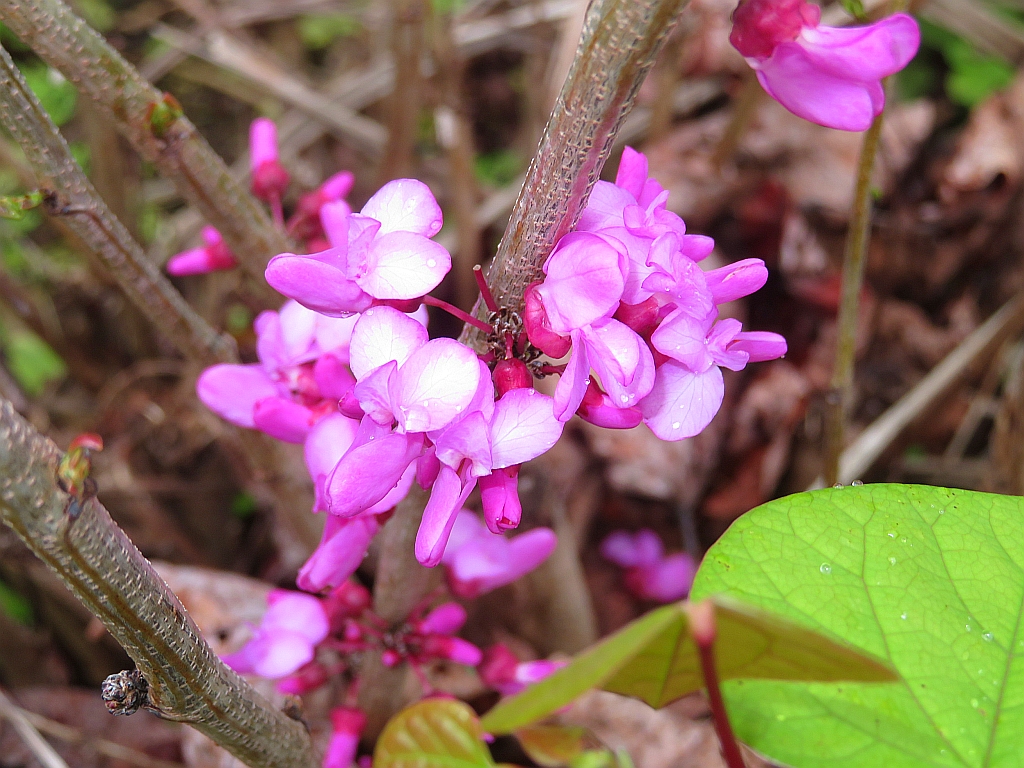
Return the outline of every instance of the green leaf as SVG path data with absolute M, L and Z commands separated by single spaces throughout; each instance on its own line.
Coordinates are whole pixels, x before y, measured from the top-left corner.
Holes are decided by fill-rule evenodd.
M 504 700 L 485 715 L 480 724 L 490 733 L 507 733 L 537 720 L 564 706 L 587 690 L 596 687 L 640 699 L 659 708 L 703 687 L 698 652 L 689 632 L 685 603 L 677 603 L 654 610 L 576 657 L 570 664 L 516 696 Z M 793 680 L 843 680 L 886 681 L 895 679 L 894 673 L 882 664 L 801 626 L 728 598 L 713 598 L 717 628 L 716 665 L 720 678 L 763 678 Z
M 5 351 L 10 372 L 29 396 L 39 394 L 47 383 L 63 378 L 67 372 L 64 362 L 42 339 L 28 331 L 12 332 L 7 342 Z
M 907 768 L 925 766 L 1017 767 L 1024 764 L 1024 498 L 921 486 L 869 485 L 798 494 L 762 506 L 742 516 L 707 554 L 693 586 L 694 598 L 722 591 L 847 641 L 890 662 L 903 677 L 900 686 L 801 684 L 749 681 L 724 685 L 727 705 L 738 736 L 759 751 L 797 768 Z
M 495 764 L 483 739 L 481 724 L 470 707 L 459 701 L 439 699 L 425 699 L 398 713 L 387 725 L 378 740 L 374 753 L 373 768 L 493 768 Z
M 568 765 L 586 750 L 588 733 L 585 728 L 572 726 L 550 726 L 538 725 L 520 729 L 515 732 L 516 738 L 530 759 L 544 768 L 552 768 Z
M 299 17 L 298 22 L 299 35 L 305 47 L 310 50 L 320 50 L 326 48 L 339 38 L 349 37 L 358 33 L 362 27 L 358 19 L 352 15 L 339 13 L 335 14 L 303 15 Z

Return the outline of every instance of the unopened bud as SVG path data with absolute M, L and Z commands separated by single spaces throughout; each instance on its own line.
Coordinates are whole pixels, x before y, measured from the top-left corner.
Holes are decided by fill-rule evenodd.
M 525 363 L 517 358 L 499 360 L 492 373 L 492 378 L 499 398 L 513 389 L 530 388 L 533 383 L 533 377 Z

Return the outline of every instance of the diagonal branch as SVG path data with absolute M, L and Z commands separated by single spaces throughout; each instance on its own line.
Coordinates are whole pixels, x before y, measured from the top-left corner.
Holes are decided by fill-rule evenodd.
M 209 363 L 231 360 L 235 357 L 234 341 L 216 331 L 189 306 L 170 282 L 148 259 L 127 230 L 109 210 L 72 156 L 65 141 L 27 84 L 6 50 L 0 47 L 0 123 L 23 149 L 27 160 L 40 183 L 53 193 L 48 209 L 55 214 L 97 255 L 132 301 L 146 316 L 186 356 Z
M 306 728 L 276 709 L 217 658 L 175 596 L 95 497 L 81 505 L 82 513 L 72 525 L 68 523 L 67 510 L 75 500 L 58 487 L 55 474 L 61 451 L 17 414 L 9 402 L 0 399 L 0 518 L 53 570 L 86 607 L 96 615 L 137 664 L 149 684 L 149 700 L 166 718 L 188 723 L 251 766 L 313 768 L 317 765 Z
M 0 0 L 0 20 L 49 64 L 60 71 L 96 104 L 141 155 L 157 167 L 223 236 L 237 257 L 242 268 L 260 285 L 267 261 L 275 254 L 291 250 L 284 235 L 275 229 L 267 213 L 243 185 L 234 179 L 225 164 L 185 117 L 178 117 L 160 139 L 150 127 L 149 112 L 151 106 L 161 101 L 164 94 L 149 83 L 100 36 L 60 0 Z

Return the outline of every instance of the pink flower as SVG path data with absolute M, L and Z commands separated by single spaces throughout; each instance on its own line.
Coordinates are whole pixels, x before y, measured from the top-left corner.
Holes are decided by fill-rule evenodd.
M 455 636 L 466 620 L 466 610 L 456 603 L 450 602 L 438 606 L 421 619 L 409 621 L 409 630 L 403 634 L 401 645 L 405 653 L 390 648 L 381 655 L 386 666 L 394 666 L 406 660 L 416 666 L 438 659 L 445 659 L 470 666 L 476 666 L 480 661 L 482 653 L 475 645 Z
M 286 442 L 302 442 L 318 419 L 337 409 L 337 402 L 354 384 L 354 379 L 346 367 L 348 338 L 353 324 L 349 321 L 319 316 L 294 302 L 287 302 L 279 312 L 267 311 L 260 314 L 254 324 L 260 363 L 248 365 L 221 364 L 206 369 L 197 381 L 197 392 L 201 401 L 220 416 L 239 426 L 258 429 Z
M 315 597 L 297 592 L 275 589 L 268 594 L 268 608 L 252 639 L 238 652 L 223 657 L 224 662 L 240 674 L 255 674 L 272 680 L 290 675 L 313 660 L 316 646 L 326 638 L 329 632 L 329 623 L 321 601 Z
M 331 176 L 316 189 L 300 197 L 293 215 L 287 225 L 288 234 L 306 241 L 323 238 L 325 233 L 321 224 L 321 211 L 325 204 L 344 200 L 354 185 L 354 177 L 351 172 L 343 171 Z
M 325 203 L 320 210 L 321 221 L 333 247 L 321 252 L 305 255 L 281 254 L 273 258 L 267 267 L 266 278 L 272 287 L 309 308 L 327 315 L 340 316 L 366 310 L 376 301 L 401 301 L 419 299 L 438 285 L 451 266 L 451 255 L 440 245 L 429 239 L 441 229 L 441 211 L 428 187 L 417 180 L 401 179 L 387 183 L 368 201 L 359 214 L 351 214 L 345 202 Z
M 542 660 L 526 662 L 520 662 L 513 652 L 505 645 L 498 643 L 486 650 L 478 667 L 478 673 L 485 684 L 505 695 L 513 695 L 519 693 L 529 685 L 543 679 L 564 666 L 567 662 Z
M 183 276 L 203 274 L 213 271 L 230 269 L 238 265 L 234 255 L 224 243 L 220 234 L 213 226 L 203 226 L 201 234 L 205 246 L 184 251 L 173 256 L 168 262 L 166 268 L 168 273 L 175 276 Z
M 554 532 L 547 528 L 537 528 L 511 539 L 490 532 L 476 515 L 466 510 L 461 510 L 457 516 L 441 561 L 447 568 L 449 586 L 454 594 L 465 599 L 476 597 L 513 582 L 536 568 L 552 554 L 558 542 Z
M 688 594 L 696 571 L 696 565 L 691 557 L 685 553 L 665 556 L 660 538 L 651 529 L 644 529 L 634 534 L 623 531 L 617 531 L 608 536 L 601 544 L 600 551 L 605 558 L 626 569 L 625 582 L 630 591 L 641 599 L 659 602 L 670 602 L 682 599 Z
M 865 131 L 884 108 L 884 93 L 880 80 L 903 69 L 916 53 L 920 42 L 920 33 L 916 22 L 908 14 L 899 13 L 863 27 L 839 28 L 820 26 L 820 8 L 803 0 L 742 0 L 733 15 L 734 27 L 729 39 L 756 72 L 758 79 L 768 94 L 796 115 L 824 126 L 851 131 Z
M 269 118 L 258 118 L 250 124 L 250 157 L 251 185 L 254 196 L 273 205 L 279 205 L 289 182 L 289 175 L 286 169 L 281 165 L 278 154 L 276 125 Z
M 323 761 L 323 768 L 350 768 L 355 759 L 358 747 L 359 738 L 366 723 L 366 717 L 359 709 L 351 707 L 338 707 L 331 711 L 330 716 L 332 727 L 332 734 Z

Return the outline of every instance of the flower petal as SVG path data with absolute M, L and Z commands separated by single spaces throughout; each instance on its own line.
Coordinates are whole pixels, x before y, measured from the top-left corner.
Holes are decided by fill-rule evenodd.
M 387 183 L 374 194 L 363 207 L 361 214 L 381 222 L 380 235 L 400 231 L 415 233 L 427 237 L 431 237 L 440 231 L 443 221 L 442 211 L 429 188 L 423 182 L 413 179 L 398 179 Z
M 262 365 L 244 365 L 220 364 L 208 368 L 202 373 L 197 382 L 197 393 L 200 400 L 210 409 L 226 420 L 239 426 L 254 428 L 253 413 L 256 402 L 265 398 L 278 396 L 281 392 L 269 377 Z
M 628 408 L 635 405 L 652 390 L 655 377 L 655 365 L 652 353 L 642 338 L 626 325 L 614 319 L 607 319 L 593 325 L 583 332 L 592 366 L 598 375 L 612 402 L 619 407 Z
M 898 13 L 865 26 L 839 28 L 825 26 L 805 27 L 797 39 L 812 60 L 821 70 L 840 77 L 855 78 L 863 81 L 878 80 L 902 70 L 916 54 L 920 43 L 920 31 L 916 21 L 906 13 Z
M 335 515 L 328 515 L 322 539 L 319 545 L 299 571 L 296 583 L 299 588 L 314 593 L 341 585 L 354 573 L 363 560 L 372 539 L 380 528 L 376 517 L 372 515 L 363 515 L 353 518 L 341 518 Z
M 441 465 L 440 471 L 435 481 L 418 530 L 414 547 L 415 556 L 420 563 L 428 567 L 433 567 L 440 563 L 450 534 L 455 522 L 457 513 L 476 484 L 476 477 L 470 477 L 465 485 L 457 472 L 446 465 Z
M 271 259 L 267 267 L 265 275 L 268 283 L 277 291 L 314 311 L 331 316 L 342 316 L 367 309 L 372 301 L 372 297 L 361 289 L 358 284 L 350 280 L 338 265 L 314 257 L 289 254 L 281 254 Z
M 418 234 L 403 232 L 392 232 L 375 239 L 367 252 L 365 274 L 357 279 L 362 288 L 376 298 L 406 300 L 422 297 L 438 286 L 451 267 L 451 256 L 443 246 Z
M 572 346 L 571 355 L 565 369 L 556 386 L 553 405 L 556 418 L 562 422 L 568 421 L 582 402 L 589 384 L 590 363 L 587 351 L 587 346 L 580 332 L 575 330 L 572 335 Z
M 442 428 L 466 411 L 477 390 L 481 375 L 478 359 L 470 348 L 452 339 L 440 338 L 429 341 L 414 352 L 399 369 L 393 392 L 397 420 L 407 432 L 424 432 Z
M 368 310 L 361 315 L 353 330 L 350 348 L 350 366 L 354 375 L 360 380 L 383 364 L 393 360 L 402 366 L 415 351 L 427 343 L 429 336 L 424 326 L 404 313 L 390 307 L 380 306 Z
M 684 366 L 671 360 L 658 367 L 654 388 L 641 404 L 645 422 L 658 437 L 667 441 L 675 441 L 694 436 L 703 430 L 718 412 L 724 396 L 724 381 L 720 368 L 712 366 L 702 373 L 694 373 Z
M 531 388 L 509 390 L 496 404 L 490 427 L 492 467 L 496 469 L 516 465 L 532 459 L 550 450 L 561 436 L 563 425 L 554 415 L 554 402 L 552 398 Z
M 589 232 L 576 232 L 563 236 L 544 266 L 546 278 L 537 290 L 542 298 L 551 329 L 560 334 L 565 334 L 613 314 L 622 296 L 629 268 L 624 246 L 615 247 L 609 239 Z
M 306 438 L 315 420 L 313 412 L 308 408 L 289 399 L 275 396 L 258 400 L 253 409 L 253 421 L 256 428 L 276 439 L 291 443 L 302 443 Z
M 351 448 L 327 478 L 325 490 L 330 512 L 346 518 L 360 514 L 379 502 L 400 483 L 406 470 L 422 451 L 423 439 L 421 435 L 392 433 Z

